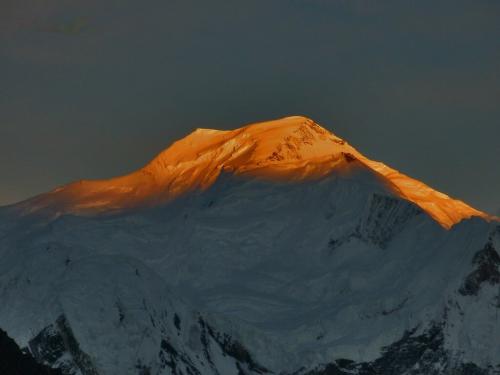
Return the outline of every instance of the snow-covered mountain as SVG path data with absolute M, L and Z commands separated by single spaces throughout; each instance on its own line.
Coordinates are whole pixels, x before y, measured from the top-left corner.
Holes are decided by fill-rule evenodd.
M 137 172 L 110 180 L 77 182 L 0 210 L 0 326 L 40 363 L 61 369 L 66 374 L 375 374 L 500 374 L 500 225 L 497 220 L 380 163 L 371 161 L 344 141 L 305 117 L 291 117 L 227 131 L 199 129 L 171 146 Z

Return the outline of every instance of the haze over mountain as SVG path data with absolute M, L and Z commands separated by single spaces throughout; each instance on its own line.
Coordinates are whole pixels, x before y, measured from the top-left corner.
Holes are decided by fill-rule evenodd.
M 141 169 L 126 176 L 103 180 L 75 182 L 0 210 L 0 327 L 39 363 L 61 370 L 64 375 L 146 375 L 251 375 L 262 374 L 305 375 L 495 375 L 500 373 L 500 320 L 500 223 L 495 219 L 381 163 L 366 158 L 346 142 L 306 117 L 297 116 L 250 125 L 230 131 L 199 129 L 169 147 Z

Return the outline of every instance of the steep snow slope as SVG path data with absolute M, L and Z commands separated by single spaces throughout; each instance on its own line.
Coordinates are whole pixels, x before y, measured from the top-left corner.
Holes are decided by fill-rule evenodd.
M 500 224 L 486 221 L 480 213 L 447 229 L 453 222 L 478 212 L 366 158 L 307 119 L 295 117 L 227 132 L 200 130 L 175 144 L 138 173 L 115 180 L 70 185 L 0 211 L 0 326 L 35 355 L 36 359 L 74 374 L 253 374 L 257 373 L 312 374 L 493 374 L 500 370 L 499 323 L 500 297 Z M 434 203 L 433 211 L 425 207 L 425 201 Z M 241 144 L 253 145 L 249 152 Z M 442 212 L 446 220 L 436 221 Z M 254 141 L 242 142 L 252 135 Z
M 82 247 L 72 248 L 53 242 L 25 249 L 23 253 L 28 261 L 9 261 L 1 264 L 10 268 L 2 270 L 2 296 L 3 306 L 0 313 L 1 325 L 9 330 L 21 346 L 28 347 L 34 357 L 42 363 L 62 369 L 65 374 L 134 374 L 165 373 L 218 374 L 224 367 L 228 373 L 236 374 L 239 367 L 251 372 L 262 367 L 249 356 L 245 357 L 231 351 L 231 347 L 241 345 L 231 334 L 225 342 L 222 338 L 225 334 L 212 328 L 209 317 L 194 313 L 173 295 L 154 271 L 143 265 L 139 260 L 119 255 L 96 255 Z
M 204 189 L 214 183 L 222 171 L 279 181 L 298 181 L 318 179 L 332 173 L 341 173 L 347 163 L 359 160 L 370 169 L 382 175 L 385 183 L 400 196 L 417 204 L 445 227 L 449 227 L 463 219 L 473 216 L 488 216 L 460 201 L 452 199 L 416 180 L 412 179 L 381 163 L 369 160 L 344 141 L 307 118 L 296 116 L 252 125 L 231 131 L 221 131 L 206 129 L 198 129 L 161 153 L 145 167 L 129 175 L 108 180 L 76 182 L 30 200 L 20 207 L 27 212 L 50 208 L 55 216 L 64 213 L 92 214 L 154 205 L 169 201 L 187 192 L 197 189 Z
M 54 239 L 71 249 L 77 249 L 87 257 L 118 254 L 145 262 L 196 309 L 244 322 L 294 356 L 294 360 L 268 357 L 269 348 L 250 346 L 267 367 L 292 370 L 304 365 L 339 357 L 360 361 L 374 360 L 380 353 L 380 348 L 398 340 L 405 331 L 441 320 L 450 298 L 462 298 L 458 291 L 467 274 L 473 271 L 472 257 L 487 241 L 490 225 L 479 219 L 462 223 L 448 231 L 444 230 L 419 208 L 390 194 L 380 185 L 378 176 L 368 172 L 355 171 L 342 177 L 334 176 L 319 181 L 292 185 L 271 183 L 226 175 L 205 192 L 188 196 L 154 212 L 96 219 L 63 217 L 51 223 L 46 232 L 37 234 L 38 249 Z M 494 352 L 480 350 L 481 363 L 489 363 L 499 356 L 491 338 L 484 343 Z M 460 350 L 475 352 L 476 345 L 460 343 Z M 463 326 L 454 321 L 455 329 L 461 332 Z

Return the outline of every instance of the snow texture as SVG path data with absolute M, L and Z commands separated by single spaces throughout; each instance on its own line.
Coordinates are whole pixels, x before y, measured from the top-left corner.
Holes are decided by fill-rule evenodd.
M 402 196 L 373 169 L 360 167 L 331 172 L 314 180 L 272 181 L 253 175 L 221 171 L 216 180 L 204 189 L 190 191 L 161 204 L 100 215 L 54 214 L 54 207 L 29 208 L 37 199 L 0 209 L 0 326 L 41 363 L 62 369 L 65 374 L 99 375 L 138 374 L 266 374 L 495 374 L 500 372 L 500 256 L 500 224 L 478 217 L 463 220 L 447 230 L 420 206 Z

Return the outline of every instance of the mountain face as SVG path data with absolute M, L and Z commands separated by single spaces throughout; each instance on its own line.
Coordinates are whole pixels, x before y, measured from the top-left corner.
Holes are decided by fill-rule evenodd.
M 285 375 L 342 374 L 500 374 L 500 224 L 493 218 L 359 153 L 350 145 L 307 118 L 292 117 L 227 131 L 199 129 L 171 146 L 136 173 L 108 180 L 77 182 L 0 210 L 0 327 L 39 363 L 67 374 L 281 374 Z

